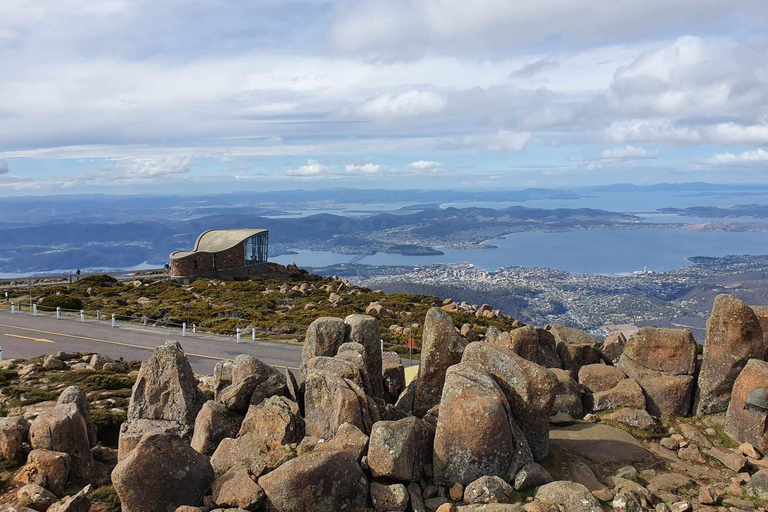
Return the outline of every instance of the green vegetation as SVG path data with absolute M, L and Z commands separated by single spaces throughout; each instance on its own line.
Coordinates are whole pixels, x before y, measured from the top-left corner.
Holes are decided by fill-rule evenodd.
M 86 392 L 101 390 L 115 390 L 130 389 L 133 385 L 136 379 L 124 375 L 101 371 L 74 370 L 76 371 L 67 371 L 53 374 L 49 377 L 54 381 L 69 385 L 77 385 Z
M 48 295 L 42 298 L 38 303 L 38 304 L 47 308 L 55 308 L 59 307 L 63 309 L 76 310 L 81 310 L 83 307 L 83 301 L 77 296 L 69 294 L 54 294 L 52 295 Z
M 98 509 L 106 512 L 121 512 L 121 503 L 112 485 L 106 485 L 96 489 L 88 496 L 91 502 L 104 504 L 106 507 Z
M 41 402 L 58 399 L 59 393 L 38 388 L 32 388 L 16 385 L 8 385 L 0 390 L 4 396 L 10 397 L 6 404 L 6 408 L 11 408 L 30 405 Z
M 380 316 L 381 335 L 387 349 L 406 355 L 409 318 L 414 324 L 413 335 L 418 358 L 424 318 L 429 308 L 442 305 L 438 298 L 430 295 L 376 293 L 366 288 L 352 286 L 335 278 L 297 273 L 242 277 L 230 280 L 200 279 L 187 286 L 173 281 L 147 278 L 129 282 L 120 282 L 108 276 L 88 276 L 70 285 L 35 290 L 42 305 L 54 304 L 73 309 L 100 310 L 106 319 L 112 314 L 139 322 L 145 317 L 149 325 L 192 324 L 203 330 L 232 335 L 237 328 L 246 329 L 255 328 L 259 338 L 280 341 L 302 341 L 309 323 L 322 316 L 344 317 L 354 313 L 364 313 L 370 302 L 379 302 L 387 311 Z M 451 312 L 457 328 L 468 322 L 482 329 L 492 325 L 504 330 L 512 329 L 512 320 L 478 318 L 469 314 Z M 331 292 L 338 294 L 342 300 L 336 304 L 329 302 Z M 400 335 L 389 328 L 396 325 L 405 329 Z M 297 291 L 304 282 L 310 290 Z M 290 290 L 282 294 L 280 288 L 286 285 Z

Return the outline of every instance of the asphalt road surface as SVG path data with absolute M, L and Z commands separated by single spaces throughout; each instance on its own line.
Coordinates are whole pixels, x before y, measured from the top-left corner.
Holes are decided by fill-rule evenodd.
M 123 324 L 113 329 L 107 322 L 99 324 L 92 322 L 81 323 L 75 319 L 56 319 L 49 316 L 36 316 L 0 312 L 0 345 L 3 359 L 18 358 L 28 358 L 59 352 L 95 352 L 114 358 L 143 361 L 149 358 L 153 349 L 164 344 L 165 340 L 175 340 L 181 344 L 195 371 L 202 374 L 211 374 L 216 363 L 222 360 L 230 360 L 240 354 L 250 354 L 275 367 L 297 370 L 301 360 L 301 345 L 245 340 L 239 344 L 232 338 L 207 336 L 203 337 L 182 336 L 174 333 L 157 332 Z

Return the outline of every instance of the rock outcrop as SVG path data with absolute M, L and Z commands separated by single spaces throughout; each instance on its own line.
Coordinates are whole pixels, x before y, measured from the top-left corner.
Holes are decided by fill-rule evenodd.
M 413 414 L 418 417 L 424 416 L 431 408 L 440 403 L 448 368 L 460 362 L 465 347 L 467 343 L 456 331 L 451 317 L 445 312 L 438 308 L 431 308 L 428 312 L 424 323 L 422 343 L 421 361 L 415 385 L 413 403 Z
M 619 361 L 618 368 L 642 387 L 645 392 L 648 412 L 657 416 L 685 416 L 690 413 L 694 389 L 696 361 L 695 342 L 690 331 L 686 329 L 667 329 L 646 327 L 641 329 L 626 342 L 625 350 Z
M 731 394 L 731 390 L 736 379 L 749 360 L 753 358 L 760 359 L 765 358 L 765 344 L 761 325 L 753 310 L 741 301 L 729 295 L 721 294 L 716 297 L 711 315 L 707 321 L 703 355 L 696 393 L 695 411 L 697 415 L 722 412 L 727 409 Z
M 208 458 L 191 448 L 186 440 L 180 436 L 165 434 L 149 434 L 144 436 L 134 449 L 118 463 L 112 473 L 112 482 L 122 504 L 122 512 L 166 512 L 182 505 L 197 506 L 214 481 L 214 471 Z
M 504 392 L 480 364 L 475 362 L 464 362 L 451 366 L 447 371 L 435 436 L 433 460 L 434 480 L 439 483 L 451 485 L 457 482 L 465 485 L 483 476 L 498 476 L 506 480 L 513 479 L 518 470 L 526 464 L 533 461 L 533 455 L 524 434 L 514 418 Z
M 735 440 L 741 443 L 749 443 L 763 454 L 768 454 L 768 362 L 755 359 L 750 359 L 735 381 L 726 417 L 725 433 Z

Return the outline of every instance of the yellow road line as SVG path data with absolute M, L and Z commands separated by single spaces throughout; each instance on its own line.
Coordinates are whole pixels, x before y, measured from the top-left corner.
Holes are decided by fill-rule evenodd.
M 54 341 L 42 338 L 37 338 L 25 336 L 6 333 L 4 333 L 4 336 L 25 339 L 34 341 L 39 342 L 51 343 L 55 343 Z
M 4 327 L 14 329 L 40 333 L 45 334 L 65 337 L 108 344 L 116 345 L 140 349 L 154 351 L 154 348 L 141 345 L 115 341 L 105 340 L 83 336 L 47 331 L 4 324 L 0 324 L 0 327 Z M 186 353 L 188 356 L 214 360 L 223 361 L 232 361 L 233 359 L 207 355 L 191 353 Z M 290 367 L 281 365 L 271 365 L 271 366 L 293 370 L 299 370 L 299 368 Z

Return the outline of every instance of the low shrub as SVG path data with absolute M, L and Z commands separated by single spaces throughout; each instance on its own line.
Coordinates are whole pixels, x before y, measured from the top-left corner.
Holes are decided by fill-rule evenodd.
M 54 308 L 59 307 L 63 309 L 76 310 L 81 310 L 83 307 L 83 301 L 78 297 L 73 295 L 61 294 L 54 295 L 50 295 L 42 298 L 38 303 L 43 306 L 50 308 Z

